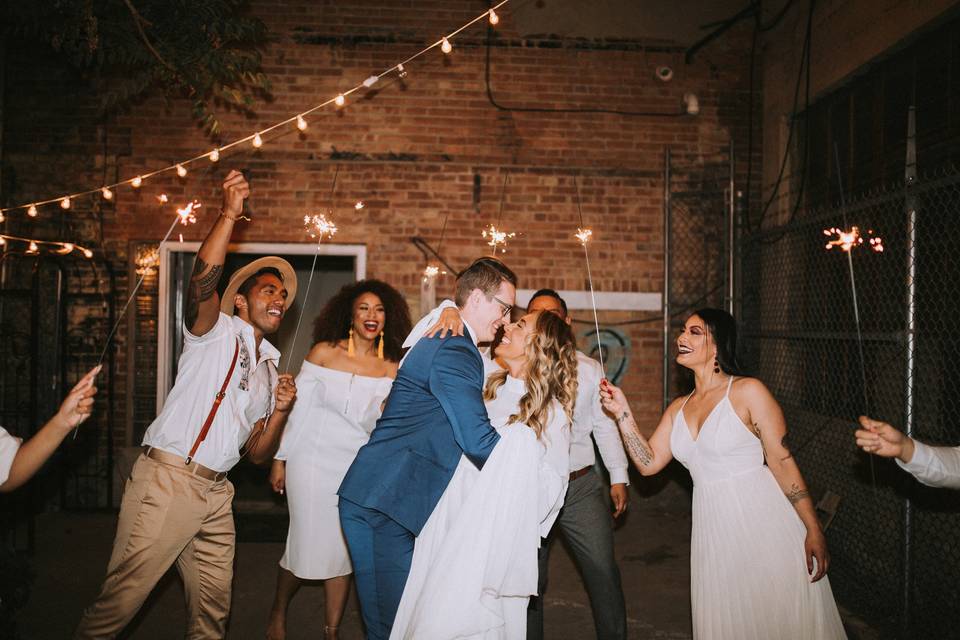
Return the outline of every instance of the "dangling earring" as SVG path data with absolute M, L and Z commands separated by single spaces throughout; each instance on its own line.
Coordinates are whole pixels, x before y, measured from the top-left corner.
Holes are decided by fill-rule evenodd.
M 352 326 L 349 330 L 348 346 L 347 353 L 348 357 L 355 357 L 355 345 L 353 337 L 353 331 Z
M 718 375 L 721 371 L 719 363 L 717 359 L 715 357 L 714 362 L 714 373 Z
M 380 360 L 384 360 L 384 334 L 383 329 L 380 333 L 380 337 L 377 350 L 377 355 Z

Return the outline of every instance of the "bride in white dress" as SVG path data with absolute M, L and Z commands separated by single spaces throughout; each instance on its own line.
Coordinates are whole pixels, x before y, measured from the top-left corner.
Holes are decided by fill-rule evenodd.
M 537 553 L 541 538 L 547 535 L 561 507 L 568 480 L 569 431 L 576 395 L 576 345 L 569 326 L 553 313 L 531 313 L 507 327 L 496 353 L 507 369 L 490 375 L 484 393 L 489 419 L 502 437 L 480 472 L 463 456 L 452 479 L 417 540 L 411 566 L 390 639 L 443 640 L 466 638 L 489 640 L 525 638 L 528 597 L 536 594 L 538 578 Z
M 691 315 L 677 340 L 678 363 L 694 372 L 696 388 L 689 396 L 678 398 L 668 408 L 649 441 L 640 433 L 621 390 L 605 382 L 600 387 L 605 408 L 617 418 L 628 454 L 642 475 L 656 474 L 674 457 L 687 467 L 694 481 L 691 551 L 691 597 L 694 637 L 703 640 L 820 640 L 846 637 L 826 574 L 829 564 L 825 538 L 799 469 L 785 442 L 787 430 L 783 413 L 773 396 L 758 379 L 738 376 L 735 321 L 726 311 L 704 308 Z

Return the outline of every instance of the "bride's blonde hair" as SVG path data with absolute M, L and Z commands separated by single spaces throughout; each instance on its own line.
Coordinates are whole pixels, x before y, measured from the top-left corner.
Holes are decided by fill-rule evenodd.
M 526 367 L 525 372 L 526 393 L 520 399 L 518 412 L 510 416 L 508 423 L 520 422 L 532 428 L 540 439 L 550 419 L 550 410 L 553 399 L 559 401 L 567 417 L 568 423 L 572 423 L 578 387 L 576 345 L 570 326 L 556 314 L 542 311 L 537 317 L 533 333 L 529 337 L 525 346 Z M 505 369 L 492 374 L 488 379 L 483 395 L 485 401 L 496 398 L 498 388 L 503 385 L 508 374 Z

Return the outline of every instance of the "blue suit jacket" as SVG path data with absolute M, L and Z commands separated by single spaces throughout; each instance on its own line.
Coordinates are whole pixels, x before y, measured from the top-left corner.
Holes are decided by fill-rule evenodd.
M 417 536 L 420 532 L 447 486 L 463 453 L 480 469 L 500 437 L 490 424 L 482 397 L 484 374 L 481 356 L 468 335 L 443 338 L 423 338 L 411 349 L 397 374 L 383 412 L 368 442 L 359 451 L 337 492 L 340 496 L 357 504 L 383 513 Z

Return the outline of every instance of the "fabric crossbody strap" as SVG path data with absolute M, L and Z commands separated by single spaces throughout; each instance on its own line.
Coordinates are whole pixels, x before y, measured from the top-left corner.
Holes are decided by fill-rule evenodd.
M 240 339 L 238 335 L 235 345 L 235 350 L 228 371 L 219 391 L 216 395 L 211 409 L 186 459 L 185 464 L 190 464 L 198 448 L 205 438 L 210 428 L 220 406 L 224 398 L 230 381 L 235 368 L 238 357 L 240 345 Z

